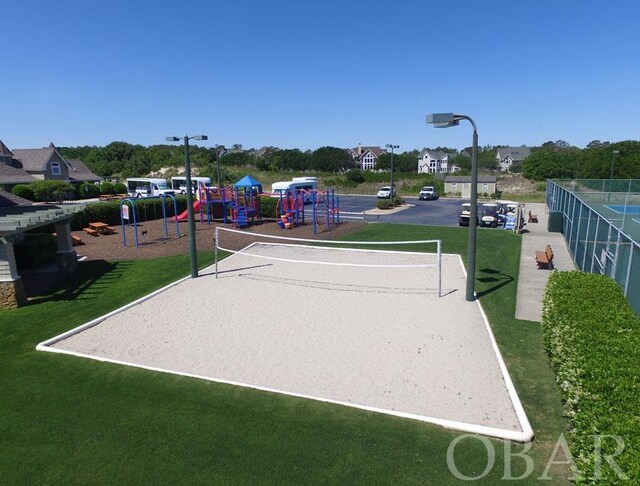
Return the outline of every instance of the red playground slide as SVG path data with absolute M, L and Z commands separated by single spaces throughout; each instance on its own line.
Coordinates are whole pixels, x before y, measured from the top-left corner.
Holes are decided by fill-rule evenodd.
M 187 220 L 188 218 L 188 210 L 185 210 L 185 211 L 177 216 L 177 220 L 180 221 Z M 194 211 L 199 211 L 200 207 L 201 204 L 199 200 L 195 200 L 197 201 L 194 201 L 193 206 Z

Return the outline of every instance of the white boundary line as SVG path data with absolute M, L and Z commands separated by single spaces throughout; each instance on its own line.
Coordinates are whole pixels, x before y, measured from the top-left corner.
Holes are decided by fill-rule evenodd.
M 618 214 L 623 215 L 634 215 L 637 213 L 633 212 L 628 212 L 627 213 L 626 208 L 629 208 L 640 209 L 640 205 L 630 205 L 618 204 L 608 205 L 604 204 L 604 207 Z M 626 209 L 624 211 L 619 211 L 616 209 L 614 209 L 614 207 L 622 208 Z M 589 206 L 588 202 L 586 205 Z
M 36 350 L 62 354 L 91 359 L 98 361 L 187 377 L 285 395 L 339 405 L 416 420 L 441 426 L 448 429 L 469 433 L 484 435 L 517 442 L 529 442 L 535 437 L 511 379 L 492 332 L 486 315 L 478 299 L 476 301 L 479 308 L 506 385 L 508 392 L 522 431 L 515 431 L 503 429 L 402 412 L 375 407 L 291 392 L 250 384 L 150 366 L 50 347 L 52 345 L 84 330 L 95 326 L 106 319 L 139 304 L 190 278 L 187 276 L 113 311 L 75 328 L 44 341 L 36 345 Z M 445 254 L 449 256 L 457 256 L 463 271 L 466 275 L 464 264 L 460 255 Z M 213 267 L 213 265 L 202 270 L 205 271 Z
M 522 431 L 518 433 L 519 438 L 515 439 L 509 439 L 518 442 L 531 442 L 535 435 L 528 419 L 526 413 L 512 381 L 507 368 L 496 341 L 486 314 L 476 293 L 474 293 L 476 302 L 481 313 L 488 334 L 507 388 L 508 392 Z M 467 273 L 461 256 L 457 255 L 466 278 Z

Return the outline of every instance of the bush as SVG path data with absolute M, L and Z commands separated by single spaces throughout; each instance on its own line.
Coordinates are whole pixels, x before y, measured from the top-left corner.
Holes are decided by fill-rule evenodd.
M 84 182 L 77 187 L 77 197 L 80 199 L 86 199 L 95 198 L 100 195 L 100 190 L 98 185 L 92 183 Z
M 385 209 L 390 209 L 394 207 L 393 201 L 389 199 L 378 199 L 377 204 L 377 208 L 380 209 L 387 210 Z
M 542 182 L 537 182 L 536 185 L 536 191 L 541 192 L 546 192 L 546 188 L 547 186 L 546 181 Z
M 69 183 L 61 181 L 51 180 L 43 180 L 29 184 L 32 188 L 34 195 L 36 201 L 48 202 L 53 201 L 61 201 L 65 199 L 73 199 L 75 192 L 74 187 Z
M 12 194 L 35 202 L 35 196 L 31 185 L 23 184 L 19 184 L 14 186 L 12 190 Z
M 123 183 L 119 182 L 114 184 L 114 188 L 115 194 L 127 194 L 128 192 L 127 186 Z
M 73 215 L 71 226 L 73 230 L 79 230 L 87 226 L 89 222 L 99 221 L 112 225 L 117 225 L 121 224 L 120 211 L 121 201 L 106 201 L 104 202 L 98 202 L 88 205 L 84 210 Z M 137 221 L 140 222 L 162 218 L 162 208 L 163 200 L 160 198 L 152 198 L 146 199 L 135 199 L 134 203 L 136 209 Z M 176 198 L 177 214 L 183 212 L 186 208 L 186 196 L 178 196 Z M 167 217 L 174 216 L 174 212 L 173 201 L 167 197 L 165 210 Z
M 353 169 L 353 170 L 348 171 L 346 175 L 346 179 L 357 185 L 365 182 L 365 178 L 361 170 L 357 169 Z
M 405 200 L 401 197 L 396 195 L 396 196 L 393 197 L 392 202 L 392 206 L 399 206 L 405 203 Z
M 38 266 L 51 261 L 55 259 L 57 250 L 56 238 L 51 233 L 26 233 L 24 242 L 14 245 L 14 253 L 18 270 L 24 270 Z
M 274 219 L 280 216 L 275 214 L 279 203 L 279 198 L 266 196 L 260 196 L 261 212 L 261 216 L 264 218 L 272 218 Z
M 637 370 L 640 359 L 640 317 L 636 316 L 617 283 L 606 276 L 576 272 L 557 272 L 550 275 L 545 294 L 542 326 L 545 345 L 561 391 L 566 415 L 570 423 L 570 448 L 580 474 L 587 479 L 593 473 L 596 459 L 594 452 L 594 434 L 617 436 L 625 441 L 624 452 L 615 457 L 615 461 L 626 475 L 632 478 L 640 478 L 640 450 L 637 432 L 640 426 L 640 375 Z M 613 469 L 602 463 L 603 478 L 607 484 L 617 479 Z M 602 440 L 603 454 L 614 454 L 617 445 L 614 440 Z
M 115 188 L 114 184 L 108 181 L 105 181 L 100 184 L 100 194 L 107 195 L 116 194 Z

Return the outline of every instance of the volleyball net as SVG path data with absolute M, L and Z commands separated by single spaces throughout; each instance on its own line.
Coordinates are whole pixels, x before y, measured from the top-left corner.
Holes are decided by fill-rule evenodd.
M 353 241 L 321 240 L 259 234 L 230 228 L 217 227 L 215 233 L 215 273 L 217 279 L 218 273 L 219 251 L 246 256 L 254 259 L 287 264 L 330 265 L 341 267 L 354 267 L 352 273 L 358 273 L 358 267 L 363 268 L 380 269 L 382 279 L 387 272 L 400 272 L 404 270 L 413 274 L 423 275 L 425 287 L 433 288 L 437 286 L 438 295 L 442 297 L 442 261 L 441 240 L 383 241 Z

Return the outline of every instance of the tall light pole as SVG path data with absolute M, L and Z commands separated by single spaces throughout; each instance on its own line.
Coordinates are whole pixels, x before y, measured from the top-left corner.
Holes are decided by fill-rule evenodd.
M 467 279 L 465 297 L 467 301 L 475 301 L 475 278 L 476 254 L 477 190 L 478 168 L 478 138 L 477 129 L 474 121 L 469 116 L 450 113 L 438 113 L 436 114 L 428 114 L 426 117 L 427 124 L 432 124 L 437 128 L 445 128 L 458 125 L 460 120 L 466 120 L 471 123 L 473 130 L 471 192 L 468 244 Z
M 192 185 L 189 150 L 189 140 L 208 140 L 207 135 L 199 135 L 190 137 L 186 134 L 183 139 L 185 150 L 185 165 L 186 175 L 187 197 L 188 226 L 189 238 L 189 247 L 191 270 L 191 277 L 194 278 L 198 277 L 198 271 L 196 245 L 195 222 L 193 204 Z M 166 137 L 167 142 L 168 141 L 176 142 L 182 140 L 178 137 L 171 137 Z
M 610 180 L 614 179 L 613 178 L 614 170 L 615 159 L 617 154 L 619 154 L 619 150 L 613 150 L 612 153 L 612 161 L 610 175 Z M 611 188 L 610 186 L 610 190 L 611 192 Z
M 394 148 L 399 148 L 399 145 L 387 144 L 386 143 L 386 148 L 390 148 L 391 149 L 391 153 L 390 174 L 391 172 L 390 181 L 391 185 L 390 186 L 390 198 L 393 202 L 394 191 L 393 180 L 393 170 L 394 170 L 393 166 Z

